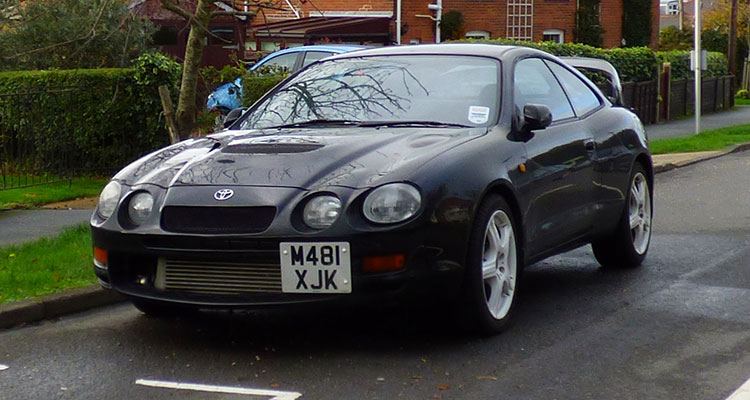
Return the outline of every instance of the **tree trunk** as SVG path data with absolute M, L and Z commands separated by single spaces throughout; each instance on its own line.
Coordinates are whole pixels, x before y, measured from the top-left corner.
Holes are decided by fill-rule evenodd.
M 180 138 L 184 139 L 190 136 L 196 128 L 196 119 L 197 113 L 196 100 L 199 72 L 204 44 L 207 36 L 207 31 L 211 17 L 211 1 L 207 0 L 198 0 L 194 19 L 192 20 L 185 53 L 182 77 L 176 115 L 176 120 Z

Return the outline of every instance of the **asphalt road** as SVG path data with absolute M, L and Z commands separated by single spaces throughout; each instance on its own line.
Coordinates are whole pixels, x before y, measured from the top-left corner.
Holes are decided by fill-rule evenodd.
M 655 235 L 646 263 L 636 270 L 600 269 L 586 247 L 530 267 L 514 327 L 495 337 L 468 336 L 441 309 L 332 311 L 314 314 L 219 315 L 162 320 L 145 317 L 127 304 L 103 308 L 53 321 L 0 332 L 0 399 L 70 398 L 155 398 L 268 399 L 274 396 L 244 396 L 148 387 L 134 384 L 139 379 L 194 383 L 301 393 L 305 399 L 724 399 L 750 377 L 750 207 L 750 152 L 727 156 L 657 176 Z

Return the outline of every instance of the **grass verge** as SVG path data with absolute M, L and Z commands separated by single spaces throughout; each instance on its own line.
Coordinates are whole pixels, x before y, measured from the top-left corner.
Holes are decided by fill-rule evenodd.
M 59 202 L 84 197 L 88 197 L 97 196 L 103 188 L 107 181 L 106 179 L 96 178 L 73 178 L 71 185 L 67 181 L 24 188 L 0 190 L 0 210 L 19 208 L 31 208 L 50 203 Z
M 650 145 L 652 154 L 660 154 L 690 152 L 721 150 L 729 146 L 742 143 L 750 142 L 750 124 L 748 124 L 701 132 L 700 134 L 686 137 L 658 139 L 650 141 Z
M 58 292 L 66 289 L 85 286 L 93 284 L 97 281 L 92 269 L 92 249 L 90 228 L 85 224 L 65 229 L 58 237 L 45 238 L 15 246 L 0 248 L 0 303 L 22 300 L 28 298 Z
M 739 98 L 735 98 L 735 105 L 750 105 L 750 99 Z

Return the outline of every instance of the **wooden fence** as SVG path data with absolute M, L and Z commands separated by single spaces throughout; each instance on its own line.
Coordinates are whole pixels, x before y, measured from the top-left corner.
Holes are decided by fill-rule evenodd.
M 656 80 L 641 82 L 626 82 L 622 84 L 624 105 L 634 110 L 644 124 L 651 124 L 680 118 L 694 114 L 694 79 L 685 79 L 666 82 L 664 74 L 662 83 L 669 82 L 669 86 L 663 83 L 661 89 Z M 701 107 L 702 113 L 712 113 L 728 109 L 734 106 L 734 77 L 730 76 L 702 78 L 702 102 Z

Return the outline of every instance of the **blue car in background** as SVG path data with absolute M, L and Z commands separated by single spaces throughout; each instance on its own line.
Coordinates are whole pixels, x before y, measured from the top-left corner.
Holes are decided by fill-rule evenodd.
M 334 55 L 368 48 L 367 46 L 353 45 L 311 45 L 290 48 L 278 51 L 268 55 L 252 66 L 250 70 L 255 70 L 265 66 L 276 66 L 286 68 L 291 72 L 295 72 L 300 69 L 318 60 Z M 209 94 L 206 106 L 207 110 L 219 110 L 222 114 L 226 114 L 230 111 L 241 106 L 242 91 L 241 78 L 235 80 L 224 84 L 220 86 L 213 92 Z

